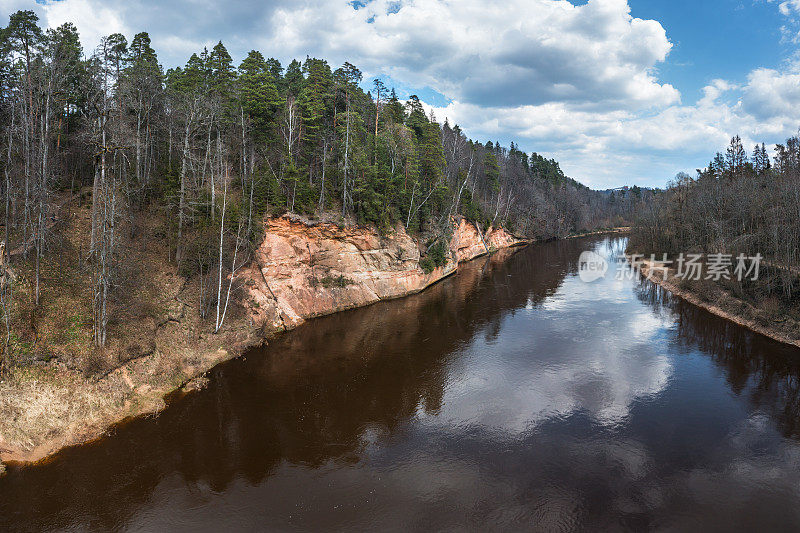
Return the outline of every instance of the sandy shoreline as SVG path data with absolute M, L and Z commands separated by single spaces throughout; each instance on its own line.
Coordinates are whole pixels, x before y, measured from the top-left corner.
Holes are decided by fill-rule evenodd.
M 617 234 L 624 234 L 630 232 L 631 227 L 619 227 L 610 229 L 571 235 L 564 238 L 568 239 L 581 238 L 581 237 L 594 236 L 608 235 Z
M 648 260 L 639 260 L 640 274 L 650 281 L 660 286 L 682 299 L 715 315 L 730 321 L 755 332 L 782 343 L 800 347 L 800 340 L 793 339 L 775 329 L 761 324 L 755 321 L 730 312 L 715 304 L 705 301 L 692 292 L 681 288 L 673 281 L 675 276 L 669 276 L 665 280 L 663 274 L 653 274 L 652 269 L 652 262 Z M 757 312 L 749 303 L 741 302 L 745 305 Z

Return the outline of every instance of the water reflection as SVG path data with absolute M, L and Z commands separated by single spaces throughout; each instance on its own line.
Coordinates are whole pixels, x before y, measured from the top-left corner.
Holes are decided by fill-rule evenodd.
M 445 408 L 435 421 L 442 426 L 481 425 L 519 435 L 553 418 L 565 419 L 579 413 L 590 417 L 594 423 L 611 426 L 624 423 L 633 404 L 660 393 L 667 385 L 672 371 L 669 358 L 659 351 L 657 340 L 664 323 L 621 290 L 626 281 L 614 279 L 613 270 L 606 279 L 587 284 L 574 275 L 568 276 L 538 308 L 526 306 L 527 317 L 503 322 L 503 341 L 500 345 L 475 336 L 462 351 L 459 375 L 453 379 L 444 402 Z M 596 249 L 611 261 L 623 251 L 621 241 L 610 241 Z
M 800 350 L 793 347 L 774 342 L 767 338 L 714 315 L 673 296 L 657 285 L 644 281 L 637 288 L 638 297 L 661 316 L 669 315 L 669 320 L 674 320 L 677 339 L 685 350 L 697 349 L 707 354 L 724 374 L 725 380 L 733 393 L 746 398 L 751 404 L 753 409 L 767 411 L 785 437 L 797 439 L 800 434 Z
M 585 285 L 576 275 L 578 255 L 587 248 L 612 258 L 624 251 L 625 239 L 585 239 L 541 245 L 474 261 L 451 278 L 416 296 L 315 320 L 264 349 L 216 369 L 207 391 L 177 399 L 157 418 L 134 421 L 99 443 L 67 450 L 47 465 L 17 470 L 0 481 L 0 529 L 256 529 L 477 528 L 489 523 L 501 529 L 567 530 L 585 528 L 785 527 L 799 523 L 800 450 L 797 445 L 799 351 L 776 344 L 669 296 L 652 283 L 612 278 Z
M 117 435 L 92 445 L 67 450 L 46 466 L 21 470 L 0 481 L 0 522 L 35 530 L 78 523 L 83 526 L 107 528 L 123 525 L 144 505 L 166 477 L 177 474 L 198 491 L 224 492 L 240 475 L 255 486 L 285 463 L 316 467 L 332 461 L 355 464 L 366 442 L 383 439 L 421 411 L 432 413 L 440 408 L 447 369 L 454 352 L 481 328 L 489 338 L 498 334 L 502 316 L 529 301 L 541 301 L 559 285 L 565 271 L 550 267 L 527 279 L 522 273 L 533 270 L 531 257 L 520 256 L 521 261 L 506 261 L 517 250 L 510 250 L 466 264 L 457 275 L 414 297 L 388 302 L 319 319 L 277 340 L 264 351 L 219 367 L 205 392 L 178 399 L 157 418 L 136 421 L 118 430 Z M 568 266 L 575 251 L 557 245 L 540 257 L 550 265 Z

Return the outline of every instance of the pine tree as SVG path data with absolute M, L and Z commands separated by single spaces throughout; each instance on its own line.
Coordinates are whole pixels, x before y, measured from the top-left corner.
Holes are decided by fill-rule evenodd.
M 414 131 L 418 139 L 421 139 L 424 133 L 425 127 L 428 123 L 428 121 L 421 103 L 417 95 L 411 95 L 406 104 L 406 113 L 407 117 L 406 121 L 406 125 Z
M 296 98 L 299 97 L 305 82 L 303 75 L 301 62 L 294 60 L 288 65 L 284 78 L 286 86 L 285 90 Z
M 389 100 L 388 100 L 384 114 L 386 120 L 393 122 L 395 124 L 403 124 L 405 120 L 405 112 L 403 108 L 403 104 L 398 99 L 395 89 L 392 87 L 390 94 Z
M 283 105 L 283 101 L 279 95 L 273 75 L 261 53 L 256 51 L 251 51 L 239 67 L 238 85 L 240 102 L 252 125 L 254 137 L 257 143 L 264 144 L 272 137 L 271 130 L 274 125 L 275 115 Z
M 135 133 L 135 179 L 140 192 L 144 197 L 151 183 L 151 174 L 155 165 L 155 141 L 152 134 L 154 124 L 157 120 L 158 111 L 163 107 L 163 72 L 158 62 L 156 53 L 151 46 L 151 40 L 147 33 L 142 32 L 135 35 L 128 50 L 127 67 L 123 73 L 121 84 L 134 121 L 132 129 Z M 136 201 L 143 199 L 137 195 Z
M 305 145 L 306 158 L 310 160 L 319 143 L 328 112 L 328 106 L 331 96 L 332 74 L 326 61 L 318 59 L 307 58 L 303 68 L 306 78 L 298 100 L 301 112 L 303 129 L 302 140 Z
M 231 57 L 223 43 L 220 40 L 213 48 L 208 57 L 208 64 L 214 81 L 213 85 L 214 89 L 221 92 L 225 91 L 229 91 L 232 84 L 236 77 L 236 73 L 233 67 L 233 62 Z
M 729 177 L 734 178 L 741 177 L 747 162 L 747 155 L 742 143 L 741 138 L 737 135 L 732 138 L 726 151 L 725 160 L 725 169 Z

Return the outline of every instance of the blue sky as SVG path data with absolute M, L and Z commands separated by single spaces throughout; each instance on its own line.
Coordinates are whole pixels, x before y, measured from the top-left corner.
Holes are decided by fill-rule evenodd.
M 222 40 L 237 60 L 254 48 L 285 61 L 310 55 L 325 58 L 335 67 L 348 60 L 361 68 L 367 81 L 379 76 L 397 88 L 400 96 L 417 93 L 439 119 L 457 123 L 474 139 L 517 143 L 523 149 L 556 158 L 569 175 L 597 189 L 628 184 L 663 186 L 677 173 L 702 167 L 737 133 L 750 148 L 754 142 L 776 143 L 797 132 L 800 125 L 800 0 L 516 0 L 361 0 L 358 4 L 345 0 L 229 0 L 225 3 L 208 0 L 39 0 L 0 0 L 0 13 L 34 8 L 44 23 L 53 27 L 67 21 L 76 22 L 87 51 L 91 51 L 104 33 L 149 31 L 161 61 L 167 66 L 184 63 L 191 53 Z
M 776 68 L 797 49 L 796 44 L 782 39 L 781 27 L 787 22 L 775 3 L 734 0 L 701 1 L 683 0 L 659 1 L 655 0 L 631 0 L 631 14 L 635 17 L 658 20 L 667 31 L 667 35 L 674 45 L 666 62 L 659 68 L 660 76 L 674 84 L 690 103 L 702 97 L 701 90 L 713 78 L 726 78 L 743 80 L 749 72 L 759 67 Z

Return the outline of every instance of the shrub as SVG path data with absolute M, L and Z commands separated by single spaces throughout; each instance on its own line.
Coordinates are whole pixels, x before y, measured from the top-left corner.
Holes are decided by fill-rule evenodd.
M 446 251 L 446 247 L 444 241 L 439 240 L 431 246 L 427 251 L 427 255 L 431 258 L 433 262 L 436 267 L 444 266 L 447 262 Z
M 430 257 L 425 257 L 420 260 L 419 264 L 422 269 L 426 274 L 430 274 L 435 268 L 435 265 L 433 261 Z
M 712 282 L 703 280 L 695 284 L 695 292 L 700 299 L 705 302 L 711 302 L 715 299 L 716 295 L 716 288 Z
M 447 262 L 447 249 L 443 240 L 439 239 L 429 246 L 427 250 L 426 256 L 421 259 L 419 264 L 423 271 L 428 274 L 438 267 L 444 266 Z
M 327 275 L 321 278 L 311 277 L 308 278 L 308 282 L 311 287 L 315 288 L 321 285 L 325 288 L 344 288 L 355 283 L 350 279 L 341 274 L 336 276 Z
M 778 298 L 773 296 L 767 298 L 761 303 L 761 307 L 766 314 L 769 318 L 774 319 L 779 317 L 784 314 L 784 309 L 782 304 Z

